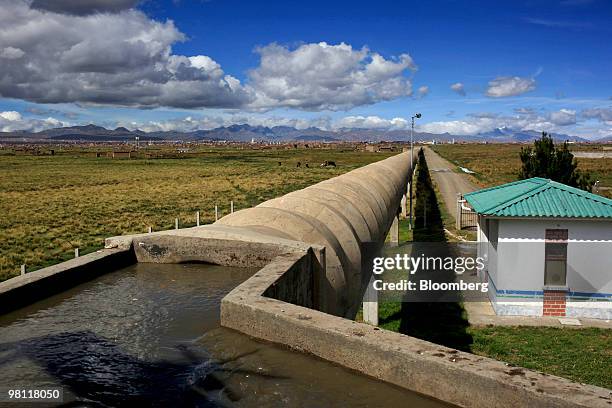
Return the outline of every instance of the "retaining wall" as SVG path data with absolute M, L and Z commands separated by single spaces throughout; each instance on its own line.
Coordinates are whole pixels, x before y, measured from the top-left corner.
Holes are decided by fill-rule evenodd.
M 17 309 L 58 293 L 111 271 L 125 267 L 136 262 L 133 251 L 129 248 L 122 248 L 104 249 L 77 258 L 19 276 L 0 283 L 0 314 Z
M 425 395 L 463 407 L 489 408 L 494 407 L 610 407 L 612 403 L 612 391 L 603 388 L 576 383 L 569 380 L 510 365 L 499 361 L 463 352 L 418 339 L 317 311 L 271 297 L 278 292 L 269 289 L 280 284 L 294 288 L 305 288 L 304 296 L 308 296 L 307 285 L 303 285 L 304 279 L 294 272 L 302 269 L 314 255 L 306 252 L 296 252 L 279 256 L 226 296 L 221 303 L 221 324 L 256 338 L 287 346 L 298 351 L 309 353 L 367 375 Z

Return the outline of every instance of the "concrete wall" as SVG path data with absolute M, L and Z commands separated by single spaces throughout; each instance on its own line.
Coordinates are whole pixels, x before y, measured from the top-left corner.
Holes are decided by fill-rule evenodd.
M 66 290 L 101 275 L 127 266 L 136 262 L 134 254 L 130 247 L 124 248 L 105 249 L 64 262 L 19 276 L 0 283 L 0 314 L 20 308 Z
M 288 282 L 292 282 L 313 255 L 304 250 L 279 256 L 234 290 L 221 301 L 221 324 L 254 337 L 286 346 L 299 351 L 311 354 L 367 375 L 434 398 L 465 407 L 609 407 L 612 402 L 610 391 L 602 388 L 574 383 L 566 379 L 507 365 L 502 362 L 459 351 L 400 334 L 289 303 L 271 297 L 275 292 L 270 287 L 283 281 L 284 274 L 289 273 Z
M 322 311 L 353 318 L 358 309 L 371 272 L 369 266 L 371 259 L 381 247 L 391 226 L 399 211 L 401 199 L 406 190 L 411 171 L 409 153 L 403 153 L 352 171 L 306 188 L 263 203 L 254 208 L 245 209 L 224 217 L 214 224 L 252 229 L 265 227 L 266 233 L 284 238 L 324 246 L 326 250 L 326 269 L 320 287 L 318 303 Z

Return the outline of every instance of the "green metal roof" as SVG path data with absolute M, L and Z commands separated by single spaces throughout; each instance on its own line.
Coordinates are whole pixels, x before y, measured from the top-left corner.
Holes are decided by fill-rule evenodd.
M 538 177 L 505 184 L 465 194 L 464 197 L 476 212 L 483 215 L 505 217 L 533 217 L 576 218 L 612 218 L 612 200 L 586 191 L 547 179 Z

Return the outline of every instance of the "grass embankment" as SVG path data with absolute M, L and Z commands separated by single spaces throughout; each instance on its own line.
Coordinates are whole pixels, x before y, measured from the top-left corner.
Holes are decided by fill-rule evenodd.
M 379 307 L 379 321 L 381 327 L 472 353 L 497 359 L 516 365 L 575 380 L 612 389 L 612 330 L 589 328 L 580 329 L 539 327 L 470 327 L 461 303 L 422 303 L 380 302 Z M 442 209 L 438 204 L 434 185 L 429 175 L 424 157 L 420 156 L 416 188 L 414 241 L 444 242 L 446 238 L 443 231 L 444 221 Z M 423 210 L 427 205 L 427 225 L 424 225 Z
M 115 235 L 145 232 L 150 225 L 155 230 L 174 228 L 174 219 L 179 216 L 182 227 L 195 225 L 195 212 L 200 210 L 202 223 L 214 222 L 214 205 L 219 205 L 220 215 L 228 214 L 231 199 L 237 209 L 250 207 L 266 200 L 338 175 L 364 165 L 386 158 L 389 154 L 358 152 L 352 150 L 303 148 L 295 149 L 256 150 L 231 148 L 212 148 L 208 146 L 184 158 L 160 159 L 115 159 L 95 156 L 88 148 L 56 149 L 54 155 L 37 156 L 3 150 L 0 156 L 0 281 L 18 274 L 20 265 L 25 264 L 32 270 L 71 258 L 75 247 L 86 253 L 102 247 L 104 238 Z M 336 161 L 337 168 L 322 168 L 318 165 L 325 160 Z M 168 153 L 178 157 L 174 148 L 167 147 Z
M 517 174 L 521 165 L 519 154 L 522 145 L 514 144 L 451 144 L 431 146 L 435 151 L 443 157 L 458 166 L 467 168 L 476 173 L 469 176 L 475 184 L 485 187 L 497 185 L 517 180 Z M 592 180 L 599 180 L 601 189 L 599 193 L 612 199 L 612 158 L 577 158 L 579 169 L 591 172 Z M 572 150 L 584 150 L 585 146 L 572 146 Z

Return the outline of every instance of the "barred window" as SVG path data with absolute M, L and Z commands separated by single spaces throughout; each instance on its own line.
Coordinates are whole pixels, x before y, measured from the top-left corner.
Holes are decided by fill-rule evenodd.
M 546 229 L 545 252 L 545 271 L 544 284 L 554 286 L 566 286 L 567 257 L 567 248 L 568 230 L 564 229 Z

